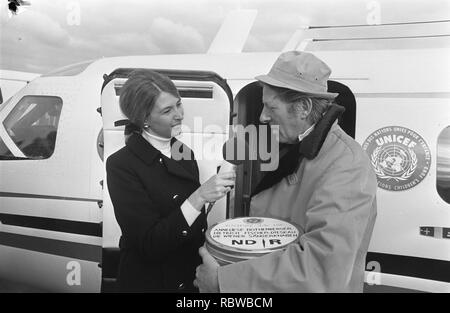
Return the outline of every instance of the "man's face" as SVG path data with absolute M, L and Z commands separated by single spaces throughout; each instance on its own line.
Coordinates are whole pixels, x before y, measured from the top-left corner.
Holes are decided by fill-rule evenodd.
M 298 141 L 298 136 L 306 126 L 306 122 L 301 120 L 295 110 L 289 110 L 290 105 L 283 102 L 278 98 L 276 93 L 271 87 L 263 86 L 263 96 L 262 98 L 264 106 L 260 116 L 260 123 L 268 123 L 270 126 L 279 125 L 279 142 L 292 144 Z

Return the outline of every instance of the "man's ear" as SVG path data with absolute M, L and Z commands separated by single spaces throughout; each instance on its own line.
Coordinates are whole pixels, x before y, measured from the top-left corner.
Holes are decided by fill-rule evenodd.
M 310 98 L 304 98 L 300 100 L 298 104 L 299 113 L 302 119 L 306 119 L 310 114 L 312 110 L 312 102 Z

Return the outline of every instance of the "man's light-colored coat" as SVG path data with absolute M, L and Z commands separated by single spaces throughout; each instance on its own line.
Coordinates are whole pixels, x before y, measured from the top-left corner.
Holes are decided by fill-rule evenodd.
M 221 292 L 362 292 L 364 279 L 365 259 L 376 216 L 376 199 L 377 181 L 368 157 L 357 142 L 350 137 L 335 123 L 331 128 L 318 155 L 312 160 L 304 159 L 296 173 L 299 179 L 297 183 L 290 184 L 287 178 L 254 196 L 251 203 L 251 216 L 273 217 L 287 220 L 299 226 L 301 235 L 299 243 L 292 244 L 284 251 L 272 253 L 256 259 L 219 267 L 219 283 Z

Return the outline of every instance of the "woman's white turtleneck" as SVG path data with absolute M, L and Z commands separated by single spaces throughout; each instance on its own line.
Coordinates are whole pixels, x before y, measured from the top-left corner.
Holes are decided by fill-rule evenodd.
M 142 130 L 142 135 L 152 146 L 158 150 L 163 154 L 169 158 L 171 158 L 171 138 L 166 138 L 158 136 L 154 134 L 152 134 L 145 130 Z
M 161 152 L 164 155 L 169 158 L 171 158 L 171 138 L 166 138 L 162 137 L 152 134 L 145 130 L 143 130 L 142 133 L 143 138 L 151 144 L 155 148 Z M 200 215 L 200 211 L 196 210 L 189 201 L 187 198 L 180 207 L 183 215 L 184 215 L 185 219 L 189 226 L 191 226 L 199 215 Z

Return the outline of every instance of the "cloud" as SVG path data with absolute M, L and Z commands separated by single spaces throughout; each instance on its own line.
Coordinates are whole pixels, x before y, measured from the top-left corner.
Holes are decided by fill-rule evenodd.
M 253 35 L 249 35 L 249 36 L 245 45 L 243 51 L 255 51 L 253 52 L 262 51 L 267 51 L 269 47 L 265 41 L 258 38 Z
M 193 27 L 184 25 L 180 23 L 176 23 L 166 18 L 158 17 L 152 23 L 149 31 L 150 38 L 152 43 L 160 48 L 163 53 L 200 53 L 206 50 L 205 44 L 202 35 Z
M 7 1 L 0 1 L 0 50 L 0 68 L 22 70 L 34 68 L 46 71 L 72 63 L 103 57 L 123 55 L 196 53 L 204 53 L 213 39 L 221 24 L 229 12 L 238 8 L 258 10 L 257 18 L 244 48 L 245 52 L 262 51 L 279 51 L 301 25 L 330 25 L 365 24 L 368 12 L 367 3 L 374 0 L 347 0 L 343 1 L 327 0 L 155 0 L 151 1 L 133 0 L 31 0 L 32 4 L 27 11 L 10 19 L 7 16 Z M 449 0 L 426 1 L 422 0 L 377 0 L 381 6 L 381 21 L 385 23 L 390 22 L 448 19 Z M 81 25 L 72 26 L 67 24 L 67 18 L 72 2 L 80 3 Z
M 18 15 L 8 17 L 7 8 L 2 5 L 0 19 L 1 34 L 0 43 L 1 49 L 0 68 L 16 70 L 22 70 L 42 73 L 55 66 L 52 64 L 59 64 L 64 63 L 67 56 L 67 49 L 71 39 L 70 35 L 59 23 L 49 16 L 39 11 L 29 9 Z
M 3 29 L 2 44 L 4 40 L 8 41 L 9 40 L 15 41 L 17 38 L 24 37 L 32 38 L 34 40 L 50 46 L 63 46 L 69 43 L 70 39 L 70 35 L 66 30 L 62 28 L 60 24 L 56 22 L 48 16 L 37 11 L 28 10 L 21 14 L 13 16 L 10 18 L 2 16 L 2 20 L 1 25 Z

